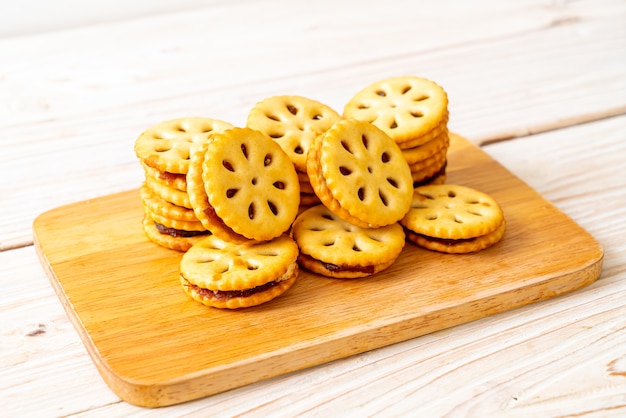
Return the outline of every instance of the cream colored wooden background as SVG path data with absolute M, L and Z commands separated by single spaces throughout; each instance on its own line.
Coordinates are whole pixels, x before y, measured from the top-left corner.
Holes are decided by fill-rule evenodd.
M 95 1 L 67 0 L 23 0 L 15 1 L 3 0 L 0 4 L 0 37 L 28 35 L 56 30 L 62 30 L 115 21 L 150 17 L 158 14 L 169 13 L 191 10 L 217 3 L 217 0 L 117 0 Z
M 539 1 L 333 1 L 303 2 L 268 0 L 264 1 L 212 2 L 171 12 L 112 17 L 84 26 L 65 21 L 66 26 L 0 37 L 0 403 L 5 416 L 216 416 L 311 415 L 401 416 L 417 411 L 423 416 L 464 416 L 490 417 L 623 416 L 626 410 L 626 175 L 626 4 L 623 0 Z M 310 96 L 339 109 L 355 90 L 382 77 L 407 73 L 430 77 L 444 86 L 450 95 L 450 128 L 472 140 L 592 233 L 605 248 L 604 272 L 598 282 L 575 293 L 339 361 L 178 406 L 147 411 L 122 402 L 103 383 L 39 265 L 32 243 L 31 222 L 41 212 L 65 204 L 138 187 L 143 176 L 131 148 L 136 135 L 150 124 L 170 117 L 204 114 L 241 124 L 249 106 L 269 95 L 286 93 Z

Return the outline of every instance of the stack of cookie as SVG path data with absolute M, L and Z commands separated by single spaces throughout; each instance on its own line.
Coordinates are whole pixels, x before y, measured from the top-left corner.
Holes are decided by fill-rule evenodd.
M 187 190 L 186 176 L 189 168 L 189 156 L 192 148 L 199 144 L 206 142 L 211 135 L 232 127 L 229 123 L 213 119 L 196 117 L 198 118 L 180 118 L 159 123 L 142 132 L 135 142 L 134 150 L 145 172 L 145 181 L 140 190 L 140 194 L 145 213 L 142 225 L 145 233 L 149 239 L 164 247 L 180 251 L 186 251 L 202 236 L 209 233 L 196 216 L 191 205 Z
M 405 244 L 405 234 L 401 225 L 397 222 L 378 228 L 363 228 L 346 221 L 335 214 L 325 206 L 320 204 L 303 211 L 296 219 L 292 228 L 292 234 L 300 250 L 298 261 L 307 270 L 329 277 L 347 279 L 358 278 L 373 275 L 386 269 L 392 265 L 400 254 Z
M 297 96 L 273 96 L 259 102 L 251 109 L 247 118 L 247 127 L 264 133 L 277 142 L 290 158 L 296 170 L 300 184 L 302 208 L 306 208 L 319 203 L 319 199 L 315 194 L 308 177 L 306 166 L 306 159 L 309 148 L 316 137 L 325 132 L 335 123 L 341 120 L 341 116 L 329 106 L 308 98 Z
M 500 206 L 492 197 L 485 193 L 466 186 L 440 184 L 416 187 L 410 210 L 400 222 L 404 228 L 410 241 L 429 250 L 446 253 L 459 254 L 475 252 L 488 248 L 500 241 L 504 234 L 506 227 L 504 215 Z
M 238 244 L 222 240 L 214 235 L 209 235 L 198 242 L 182 255 L 180 266 L 180 282 L 185 293 L 194 300 L 207 306 L 218 308 L 236 309 L 256 306 L 276 298 L 291 288 L 297 279 L 299 272 L 297 260 L 298 248 L 295 242 L 286 234 L 269 241 L 252 244 Z
M 405 76 L 381 80 L 366 87 L 353 96 L 344 107 L 343 118 L 351 118 L 372 123 L 390 136 L 403 151 L 411 170 L 414 187 L 426 184 L 445 183 L 446 156 L 449 144 L 447 123 L 449 115 L 447 95 L 442 87 L 430 80 L 413 76 Z

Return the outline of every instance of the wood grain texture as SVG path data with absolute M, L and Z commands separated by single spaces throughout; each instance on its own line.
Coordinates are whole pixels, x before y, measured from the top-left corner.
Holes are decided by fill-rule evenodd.
M 489 2 L 483 7 L 398 1 L 387 4 L 383 14 L 375 3 L 358 5 L 323 1 L 303 15 L 285 0 L 265 2 L 235 2 L 198 10 L 41 35 L 0 40 L 0 122 L 4 152 L 0 154 L 0 170 L 8 174 L 0 180 L 2 199 L 0 206 L 0 251 L 31 244 L 30 225 L 37 214 L 61 205 L 139 187 L 142 173 L 131 150 L 137 134 L 152 124 L 175 117 L 199 115 L 220 118 L 241 126 L 255 102 L 276 94 L 297 94 L 317 99 L 339 110 L 357 90 L 376 80 L 400 74 L 415 74 L 429 77 L 444 86 L 450 96 L 451 128 L 477 144 L 524 135 L 626 113 L 623 51 L 626 47 L 626 4 L 621 1 L 587 1 L 546 4 L 542 1 L 522 2 Z M 264 8 L 281 11 L 268 20 L 257 18 Z M 252 39 L 236 28 L 243 24 L 256 36 Z M 20 177 L 20 183 L 4 180 Z
M 393 411 L 427 416 L 490 416 L 527 417 L 530 409 L 536 417 L 584 414 L 588 416 L 620 417 L 626 388 L 624 358 L 626 350 L 626 316 L 623 303 L 626 292 L 626 271 L 623 216 L 625 205 L 619 203 L 616 191 L 626 188 L 626 178 L 610 174 L 614 165 L 617 172 L 625 170 L 622 150 L 626 143 L 624 118 L 614 118 L 482 147 L 592 234 L 606 249 L 600 280 L 578 291 L 371 351 L 182 404 L 148 411 L 120 400 L 104 383 L 42 269 L 33 246 L 0 252 L 0 286 L 4 289 L 0 314 L 0 399 L 5 417 L 110 416 L 255 416 L 276 414 L 303 416 L 350 414 L 380 415 L 393 405 Z M 593 147 L 594 160 L 604 162 L 602 166 L 585 158 Z M 44 324 L 45 332 L 27 336 Z M 32 403 L 32 394 L 39 393 L 39 402 Z
M 143 209 L 136 190 L 59 208 L 38 216 L 34 226 L 35 240 L 44 268 L 105 381 L 123 400 L 143 406 L 164 406 L 198 398 L 405 340 L 566 293 L 592 283 L 601 273 L 603 250 L 591 235 L 475 146 L 454 135 L 449 155 L 449 182 L 468 185 L 491 194 L 502 206 L 509 226 L 504 240 L 493 248 L 476 254 L 453 256 L 433 253 L 408 244 L 394 266 L 370 278 L 348 281 L 323 278 L 303 271 L 294 287 L 279 299 L 253 309 L 234 312 L 208 309 L 188 299 L 178 285 L 178 265 L 181 254 L 155 246 L 144 237 L 140 224 Z
M 286 0 L 209 2 L 204 10 L 121 20 L 82 28 L 0 40 L 0 289 L 0 402 L 3 417 L 116 416 L 185 417 L 330 416 L 551 417 L 566 416 L 623 417 L 626 410 L 626 261 L 625 220 L 626 122 L 624 115 L 625 96 L 626 4 L 623 0 L 544 1 L 532 0 L 455 2 L 397 1 L 384 3 L 322 0 L 306 10 Z M 602 274 L 597 281 L 574 292 L 338 360 L 169 407 L 148 410 L 122 401 L 104 382 L 41 267 L 33 243 L 31 227 L 34 217 L 58 206 L 138 188 L 143 174 L 130 150 L 138 131 L 165 118 L 198 114 L 223 117 L 239 124 L 249 105 L 272 94 L 300 93 L 339 107 L 354 90 L 376 79 L 400 73 L 424 74 L 442 83 L 451 97 L 451 127 L 475 143 L 527 183 L 596 238 L 605 250 Z M 260 17 L 261 3 L 273 12 L 269 18 Z
M 0 402 L 3 406 L 2 416 L 9 417 L 38 416 L 45 417 L 64 416 L 87 410 L 103 403 L 109 405 L 119 401 L 118 397 L 108 389 L 99 374 L 49 282 L 40 266 L 33 245 L 15 250 L 0 252 L 0 285 L 3 299 L 0 305 Z M 95 403 L 93 393 L 99 394 Z

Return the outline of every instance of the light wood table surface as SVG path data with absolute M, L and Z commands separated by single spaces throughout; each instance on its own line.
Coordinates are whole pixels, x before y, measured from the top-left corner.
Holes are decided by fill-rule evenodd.
M 347 416 L 556 417 L 566 416 L 609 417 L 626 416 L 626 2 L 621 0 L 428 2 L 424 1 L 243 1 L 207 2 L 176 12 L 139 13 L 88 25 L 0 37 L 0 403 L 2 416 Z M 147 410 L 124 402 L 104 383 L 51 286 L 33 247 L 32 222 L 38 214 L 63 205 L 140 187 L 144 175 L 133 151 L 134 138 L 151 124 L 176 117 L 204 115 L 242 125 L 252 104 L 277 93 L 311 97 L 339 110 L 358 89 L 383 78 L 408 74 L 434 79 L 448 91 L 451 130 L 468 138 L 591 233 L 605 249 L 603 270 L 598 281 L 575 292 L 406 341 L 175 406 Z

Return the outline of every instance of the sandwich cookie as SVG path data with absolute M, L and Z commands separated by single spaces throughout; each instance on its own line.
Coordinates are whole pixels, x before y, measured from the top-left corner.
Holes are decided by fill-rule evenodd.
M 506 229 L 506 224 L 503 212 L 497 201 L 485 193 L 465 186 L 441 184 L 416 187 L 410 210 L 400 222 L 405 229 L 408 239 L 414 243 L 430 250 L 448 253 L 467 253 L 479 251 L 494 245 L 501 240 Z
M 183 255 L 180 264 L 180 281 L 184 291 L 194 300 L 207 306 L 218 308 L 235 309 L 256 306 L 269 301 L 281 295 L 293 286 L 298 276 L 298 266 L 297 262 L 298 248 L 295 242 L 287 234 L 262 243 L 246 244 L 238 244 L 225 241 L 211 234 L 195 244 Z
M 355 278 L 368 276 L 379 272 L 392 265 L 401 252 L 405 244 L 405 236 L 402 226 L 397 223 L 378 228 L 363 228 L 352 224 L 342 219 L 323 205 L 317 205 L 302 212 L 297 218 L 292 227 L 292 235 L 300 250 L 298 260 L 301 266 L 309 270 L 322 275 L 335 278 Z
M 410 168 L 399 147 L 389 136 L 372 124 L 351 119 L 338 122 L 323 134 L 316 138 L 309 151 L 307 158 L 307 170 L 311 184 L 320 201 L 334 213 L 347 222 L 366 228 L 377 228 L 395 223 L 405 215 L 410 206 L 413 190 Z

